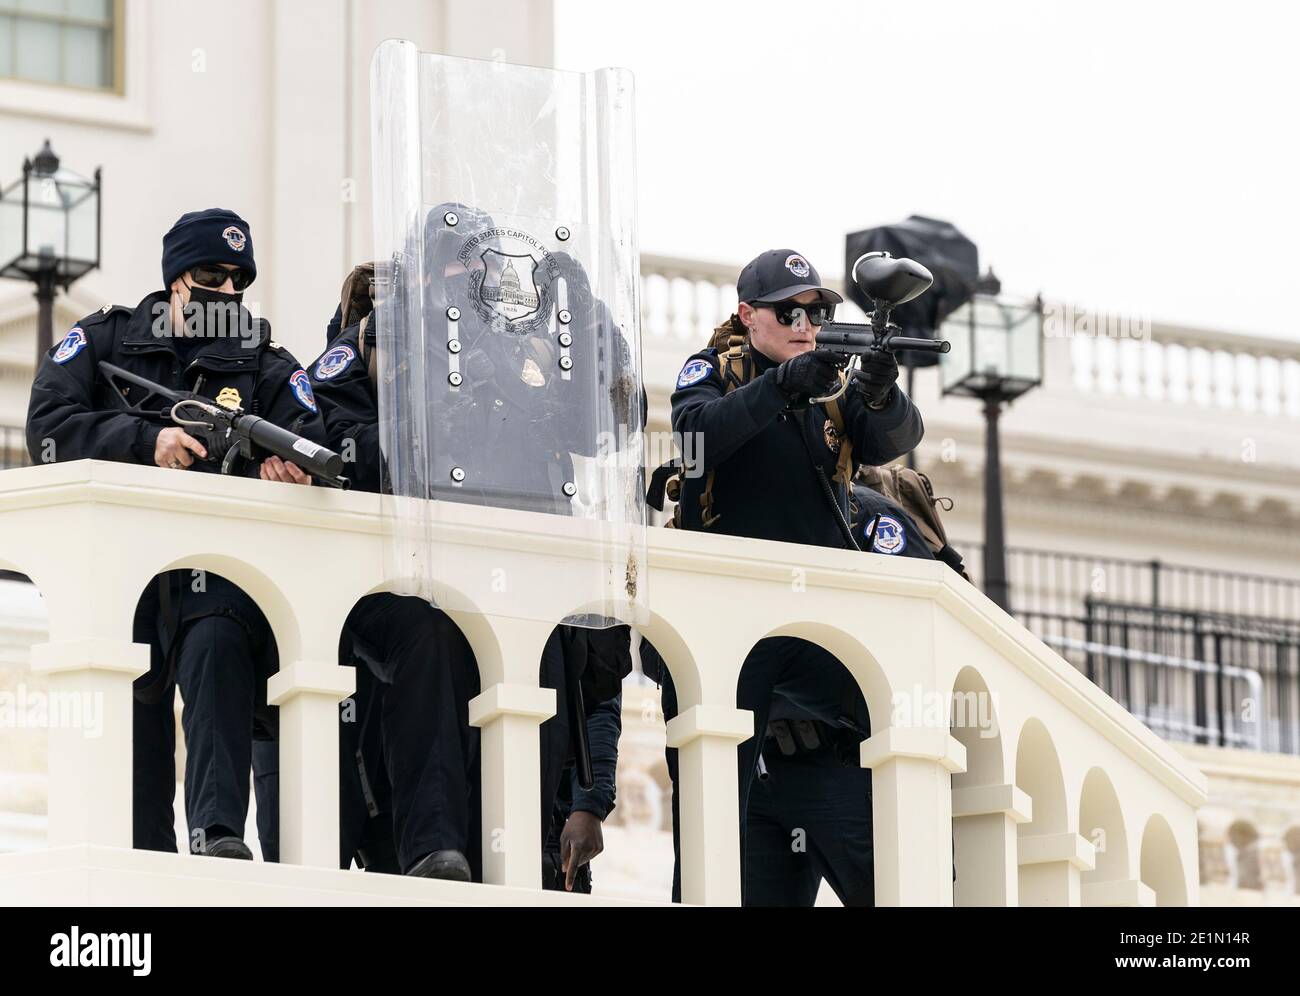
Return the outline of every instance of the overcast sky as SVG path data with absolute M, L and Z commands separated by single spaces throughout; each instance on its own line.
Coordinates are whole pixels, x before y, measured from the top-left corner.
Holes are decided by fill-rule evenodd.
M 1294 304 L 1300 232 L 1297 20 L 1282 3 L 957 2 L 662 0 L 636 4 L 591 0 L 557 0 L 557 65 L 570 70 L 625 65 L 637 80 L 641 249 L 741 263 L 766 247 L 796 247 L 826 274 L 843 271 L 843 233 L 920 214 L 950 220 L 973 238 L 1010 290 L 1181 324 L 1300 339 Z

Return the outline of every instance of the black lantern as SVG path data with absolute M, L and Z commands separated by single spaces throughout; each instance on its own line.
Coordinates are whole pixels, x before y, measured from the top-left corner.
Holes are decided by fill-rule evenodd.
M 951 342 L 951 350 L 940 357 L 942 394 L 964 395 L 982 400 L 986 422 L 984 593 L 1007 612 L 1012 612 L 1007 571 L 998 425 L 1002 406 L 1027 393 L 1042 382 L 1043 308 L 1041 298 L 1026 302 L 1017 302 L 978 292 L 943 324 L 939 334 Z M 980 282 L 985 286 L 997 286 L 991 273 Z
M 97 167 L 92 181 L 62 167 L 48 140 L 34 158 L 24 160 L 22 177 L 0 191 L 0 276 L 34 282 L 39 306 L 37 362 L 53 343 L 53 301 L 56 286 L 67 290 L 73 282 L 100 265 L 101 173 Z

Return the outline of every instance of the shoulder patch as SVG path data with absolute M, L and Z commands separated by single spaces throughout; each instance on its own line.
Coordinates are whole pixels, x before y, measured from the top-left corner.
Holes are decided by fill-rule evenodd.
M 76 356 L 87 344 L 87 337 L 80 325 L 72 327 L 53 354 L 53 361 L 61 365 Z
M 330 380 L 346 371 L 356 357 L 355 351 L 348 345 L 344 344 L 329 349 L 318 361 L 315 372 L 316 380 Z
M 683 389 L 706 379 L 714 370 L 712 364 L 702 358 L 693 358 L 687 362 L 680 372 L 676 385 L 677 389 Z
M 305 370 L 297 368 L 289 379 L 289 384 L 295 398 L 303 408 L 313 413 L 318 411 L 310 383 L 310 379 Z
M 882 514 L 879 519 L 873 539 L 872 550 L 878 553 L 893 555 L 902 554 L 906 548 L 907 542 L 906 532 L 901 522 L 895 517 Z

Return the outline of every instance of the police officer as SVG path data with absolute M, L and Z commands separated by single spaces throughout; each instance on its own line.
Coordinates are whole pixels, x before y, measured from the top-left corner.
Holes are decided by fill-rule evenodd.
M 477 669 L 469 644 L 450 618 L 420 598 L 379 592 L 360 599 L 345 621 L 344 639 L 354 657 L 362 661 L 374 680 L 369 699 L 358 697 L 357 707 L 368 725 L 378 718 L 379 743 L 345 727 L 342 742 L 364 753 L 363 769 L 344 761 L 343 842 L 345 858 L 360 845 L 366 821 L 356 792 L 346 788 L 356 774 L 363 780 L 361 799 L 375 817 L 376 774 L 382 776 L 382 792 L 391 794 L 391 816 L 398 867 L 403 874 L 470 882 L 477 866 L 476 799 L 478 731 L 468 725 L 468 702 L 480 689 Z M 322 407 L 329 444 L 350 458 L 348 473 L 356 490 L 383 491 L 384 467 L 380 446 L 373 315 L 367 312 L 345 326 L 342 305 L 329 326 L 336 334 L 311 369 L 314 390 Z
M 772 699 L 757 780 L 752 787 L 747 814 L 746 903 L 759 906 L 812 906 L 822 879 L 826 879 L 844 906 L 874 906 L 874 862 L 872 832 L 871 771 L 859 765 L 858 748 L 864 736 L 865 706 L 856 683 L 845 674 L 841 716 L 836 724 L 826 723 L 777 695 Z M 912 519 L 900 506 L 855 480 L 852 486 L 852 526 L 860 548 L 869 553 L 932 560 L 934 556 Z
M 888 463 L 918 445 L 924 430 L 919 412 L 897 385 L 898 365 L 887 351 L 867 355 L 833 412 L 813 399 L 833 394 L 841 384 L 840 362 L 835 354 L 814 348 L 816 328 L 831 318 L 842 297 L 821 284 L 817 271 L 804 256 L 788 248 L 763 252 L 745 267 L 737 281 L 738 310 L 718 332 L 728 332 L 741 344 L 723 353 L 712 347 L 692 355 L 681 369 L 672 399 L 672 429 L 697 440 L 691 451 L 701 456 L 684 474 L 679 502 L 682 528 L 840 548 L 855 548 L 849 523 L 848 482 L 859 463 Z M 737 706 L 754 711 L 756 732 L 766 730 L 773 694 L 829 724 L 841 719 L 845 670 L 833 656 L 807 641 L 784 637 L 761 640 L 748 654 L 738 683 Z M 743 743 L 738 752 L 742 862 L 746 853 L 744 826 L 761 741 L 757 736 Z M 665 681 L 665 716 L 676 699 Z M 843 446 L 851 446 L 847 467 L 840 467 Z
M 475 472 L 464 490 L 439 489 L 438 498 L 498 502 L 497 487 L 527 485 L 529 493 L 512 495 L 548 510 L 568 505 L 561 480 L 572 480 L 571 463 L 557 480 L 543 461 L 566 459 L 577 446 L 564 437 L 576 431 L 570 419 L 543 419 L 545 435 L 537 434 L 528 419 L 540 405 L 554 410 L 560 383 L 542 371 L 547 345 L 505 339 L 465 316 L 460 327 L 469 387 L 494 395 L 491 405 L 462 405 L 458 413 L 477 427 L 471 435 L 488 449 L 475 455 Z M 400 863 L 407 869 L 414 855 L 404 852 L 399 840 L 412 817 L 443 826 L 449 839 L 464 839 L 461 853 L 477 845 L 469 814 L 422 789 L 404 793 L 393 766 L 404 752 L 436 750 L 444 768 L 466 778 L 466 790 L 471 792 L 478 778 L 470 759 L 477 760 L 477 731 L 467 726 L 467 702 L 478 689 L 478 675 L 469 646 L 446 615 L 419 599 L 375 594 L 359 602 L 349 617 L 344 632 L 360 645 L 372 645 L 391 631 L 389 620 L 371 621 L 381 600 L 396 600 L 408 606 L 406 629 L 427 632 L 420 642 L 437 653 L 423 668 L 460 676 L 450 687 L 400 690 L 378 670 L 384 700 L 405 699 L 413 723 L 437 705 L 437 720 L 409 733 L 418 745 L 405 744 L 408 735 L 385 725 L 384 750 L 396 805 L 405 794 L 411 801 L 412 813 L 394 812 Z M 356 456 L 351 472 L 356 487 L 378 491 L 387 489 L 379 439 L 376 332 L 366 293 L 359 286 L 369 280 L 364 266 L 348 277 L 339 309 L 328 327 L 335 336 L 313 368 L 314 384 L 321 399 L 331 444 Z M 552 834 L 556 798 L 571 751 L 568 681 L 578 680 L 587 668 L 608 674 L 609 662 L 627 642 L 628 631 L 595 633 L 572 627 L 556 627 L 543 650 L 540 683 L 557 690 L 558 714 L 542 725 L 542 842 Z M 588 817 L 604 817 L 613 806 L 613 771 L 617 757 L 617 712 L 611 724 L 606 709 L 598 741 L 592 743 L 593 765 L 600 755 L 602 780 L 563 816 L 561 863 L 569 889 L 579 866 L 600 851 L 600 829 Z M 454 250 L 460 242 L 443 228 L 443 220 L 453 209 L 459 225 L 482 231 L 490 220 L 463 205 L 445 205 L 431 212 L 425 277 L 455 287 L 466 276 Z M 483 427 L 499 418 L 522 422 L 524 431 L 495 434 Z M 373 669 L 387 666 L 382 645 L 375 654 L 361 655 Z M 571 308 L 581 315 L 576 288 L 571 288 Z M 443 443 L 449 447 L 456 435 L 448 434 Z M 444 290 L 450 301 L 456 290 Z
M 42 360 L 33 385 L 27 421 L 28 446 L 35 462 L 104 459 L 206 473 L 219 473 L 224 452 L 219 441 L 207 440 L 124 407 L 151 404 L 143 389 L 131 386 L 119 395 L 100 373 L 97 362 L 107 361 L 173 389 L 197 392 L 229 406 L 242 408 L 321 443 L 325 437 L 307 375 L 288 351 L 270 340 L 269 322 L 252 319 L 241 298 L 257 274 L 249 225 L 233 211 L 212 209 L 184 214 L 163 238 L 162 286 L 133 308 L 112 305 L 82 319 Z M 134 720 L 134 838 L 136 847 L 174 851 L 174 687 L 178 682 L 185 702 L 183 722 L 187 751 L 185 794 L 191 850 L 210 855 L 251 859 L 242 837 L 247 812 L 251 739 L 273 735 L 274 714 L 265 704 L 265 678 L 277 668 L 274 641 L 262 612 L 241 590 L 220 576 L 174 570 L 146 589 L 134 617 L 135 640 L 152 645 L 151 671 L 137 681 Z M 235 460 L 234 471 L 266 480 L 309 485 L 310 477 L 295 464 L 256 453 L 251 461 Z

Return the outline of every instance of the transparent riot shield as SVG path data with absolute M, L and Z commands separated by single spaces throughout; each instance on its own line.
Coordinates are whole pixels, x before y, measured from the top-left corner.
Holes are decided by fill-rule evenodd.
M 381 44 L 372 63 L 373 176 L 376 259 L 380 262 L 376 309 L 381 448 L 386 462 L 386 523 L 390 578 L 443 608 L 596 625 L 645 621 L 646 594 L 642 384 L 640 358 L 631 75 L 617 69 L 582 74 L 420 53 L 407 41 Z

